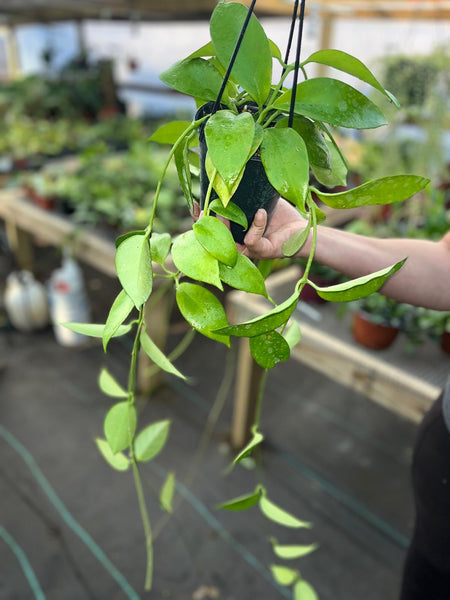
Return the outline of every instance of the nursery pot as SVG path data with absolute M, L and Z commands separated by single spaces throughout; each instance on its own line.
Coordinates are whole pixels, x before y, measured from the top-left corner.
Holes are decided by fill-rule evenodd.
M 267 212 L 269 221 L 279 198 L 279 194 L 269 181 L 266 174 L 260 156 L 253 155 L 247 163 L 242 179 L 231 199 L 245 214 L 250 227 L 258 208 L 264 208 Z M 204 132 L 205 120 L 200 127 L 199 132 L 200 162 L 200 207 L 203 208 L 209 184 L 209 179 L 206 172 L 205 163 L 207 148 Z M 230 221 L 230 229 L 235 241 L 239 243 L 243 243 L 246 231 L 242 226 Z M 196 114 L 196 120 L 201 118 L 211 113 L 215 102 L 210 102 L 200 107 Z M 218 198 L 217 194 L 212 189 L 211 200 Z
M 363 312 L 356 312 L 353 316 L 352 333 L 356 342 L 368 348 L 376 350 L 381 350 L 387 348 L 393 343 L 397 336 L 399 331 L 398 328 L 383 324 L 375 323 L 371 320 L 369 315 Z

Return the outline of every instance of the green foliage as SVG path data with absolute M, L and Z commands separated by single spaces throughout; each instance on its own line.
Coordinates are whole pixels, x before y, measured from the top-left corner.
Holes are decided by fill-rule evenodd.
M 308 78 L 307 69 L 314 63 L 327 65 L 359 79 L 396 105 L 396 100 L 360 61 L 345 53 L 333 50 L 314 53 L 301 64 L 300 71 L 306 78 L 297 85 L 292 129 L 288 118 L 293 90 L 285 88 L 285 81 L 296 65 L 283 63 L 279 49 L 269 39 L 253 14 L 216 113 L 211 113 L 248 10 L 238 2 L 219 2 L 210 20 L 211 41 L 161 75 L 161 79 L 176 90 L 192 95 L 201 108 L 192 122 L 166 124 L 151 136 L 151 142 L 171 145 L 155 187 L 147 223 L 117 240 L 116 271 L 123 289 L 114 302 L 105 325 L 70 325 L 74 328 L 102 338 L 105 349 L 111 337 L 131 328 L 135 334 L 125 400 L 117 403 L 107 413 L 104 426 L 107 446 L 99 444 L 100 451 L 113 468 L 132 467 L 146 537 L 147 557 L 146 590 L 151 586 L 152 544 L 151 531 L 137 463 L 153 459 L 162 449 L 170 433 L 168 419 L 149 424 L 137 434 L 136 381 L 138 351 L 143 350 L 158 368 L 173 376 L 183 377 L 173 362 L 158 348 L 144 325 L 144 305 L 157 290 L 157 277 L 163 277 L 175 286 L 178 310 L 192 329 L 229 347 L 231 336 L 248 338 L 252 355 L 267 376 L 268 370 L 287 358 L 302 336 L 298 324 L 289 322 L 304 285 L 312 285 L 323 298 L 344 303 L 372 295 L 401 267 L 404 261 L 357 279 L 326 287 L 314 284 L 309 278 L 313 263 L 318 222 L 326 218 L 311 194 L 330 206 L 341 209 L 399 202 L 425 188 L 427 178 L 401 174 L 373 179 L 352 190 L 333 194 L 310 187 L 310 172 L 325 188 L 346 184 L 348 163 L 332 134 L 332 126 L 361 129 L 377 128 L 386 123 L 385 115 L 374 102 L 351 85 L 329 77 Z M 247 217 L 232 199 L 247 173 L 248 162 L 254 159 L 267 181 L 308 219 L 308 226 L 285 245 L 286 255 L 294 255 L 311 234 L 311 247 L 302 275 L 289 297 L 259 316 L 243 323 L 229 323 L 221 295 L 224 285 L 268 297 L 264 281 L 273 263 L 265 262 L 258 266 L 238 252 L 230 231 L 216 214 L 247 227 Z M 194 187 L 198 170 L 209 182 L 202 197 L 203 213 L 192 228 L 173 237 L 160 226 L 159 216 L 164 207 L 164 194 L 171 190 L 171 167 L 191 211 L 199 192 Z M 265 488 L 258 483 L 254 491 L 221 504 L 221 508 L 234 511 L 258 507 L 262 515 L 275 525 L 293 529 L 309 529 L 312 525 L 287 512 L 268 497 Z M 281 585 L 291 586 L 295 600 L 315 600 L 318 596 L 297 569 L 274 564 L 272 574 Z M 262 385 L 251 440 L 232 462 L 236 465 L 261 447 L 264 437 L 260 429 L 260 411 L 263 393 Z M 292 560 L 308 555 L 316 545 L 273 545 L 277 558 Z M 100 376 L 100 386 L 107 395 L 122 398 L 125 391 L 106 371 Z M 170 475 L 158 497 L 164 510 L 171 511 L 175 486 L 174 475 Z M 206 148 L 203 165 L 192 148 L 197 135 Z M 279 82 L 271 83 L 274 60 L 283 68 Z M 117 182 L 113 179 L 116 197 L 121 193 Z M 126 323 L 135 309 L 139 317 Z M 100 188 L 108 182 L 97 178 Z M 255 193 L 249 184 L 248 195 Z M 129 451 L 129 459 L 120 453 Z M 150 171 L 143 169 L 148 180 Z

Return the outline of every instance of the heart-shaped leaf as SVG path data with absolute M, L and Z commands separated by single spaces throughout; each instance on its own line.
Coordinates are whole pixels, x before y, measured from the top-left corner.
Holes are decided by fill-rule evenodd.
M 194 233 L 197 240 L 205 249 L 209 253 L 222 263 L 233 267 L 237 262 L 238 254 L 234 240 L 230 231 L 223 222 L 216 218 L 211 216 L 202 216 L 193 226 Z
M 205 249 L 197 240 L 193 230 L 184 233 L 177 237 L 174 242 L 172 248 L 172 258 L 176 268 L 189 277 L 193 279 L 214 285 L 220 289 L 224 289 L 219 276 L 219 268 L 217 259 L 208 252 Z
M 282 245 L 282 251 L 284 256 L 291 257 L 295 255 L 303 246 L 306 242 L 309 236 L 311 227 L 310 218 L 306 227 L 293 233 Z
M 149 461 L 161 452 L 167 440 L 170 427 L 170 420 L 162 420 L 151 424 L 150 424 L 137 435 L 134 444 L 134 451 L 137 460 L 143 462 Z
M 153 280 L 153 275 L 151 254 L 149 241 L 146 236 L 140 235 L 134 235 L 125 239 L 119 246 L 116 251 L 115 260 L 116 269 L 118 277 L 125 291 L 132 300 L 137 308 L 140 308 L 147 300 L 152 290 Z
M 256 17 L 252 14 L 236 58 L 231 74 L 232 78 L 249 93 L 258 105 L 262 106 L 266 100 L 271 90 L 272 68 L 272 55 L 270 43 L 261 25 Z M 211 38 L 218 58 L 225 68 L 229 66 L 231 58 L 241 32 L 248 10 L 244 5 L 236 2 L 219 2 L 211 16 L 210 27 Z
M 227 325 L 227 319 L 225 311 L 219 300 L 207 289 L 195 284 L 184 282 L 179 285 L 176 295 L 177 304 L 183 316 L 192 327 L 207 337 L 221 342 L 228 346 L 230 344 L 228 335 L 217 334 L 216 330 Z
M 208 151 L 205 161 L 205 169 L 209 180 L 212 184 L 213 189 L 216 193 L 224 207 L 227 207 L 231 198 L 236 191 L 242 179 L 244 173 L 244 169 L 242 170 L 234 184 L 230 188 L 219 174 L 213 164 L 209 153 Z
M 174 155 L 175 163 L 178 175 L 178 178 L 189 208 L 192 212 L 194 205 L 194 197 L 192 192 L 191 177 L 191 173 L 188 154 L 189 152 L 189 138 L 186 138 L 176 149 Z
M 252 337 L 250 339 L 250 348 L 252 356 L 259 365 L 265 369 L 270 369 L 280 362 L 286 361 L 290 355 L 290 349 L 288 343 L 282 335 L 276 331 L 270 331 L 261 335 Z
M 294 130 L 290 128 L 271 128 L 265 130 L 261 147 L 261 158 L 268 178 L 273 187 L 285 198 L 304 211 L 309 182 L 309 165 L 308 156 L 305 144 L 301 136 Z
M 229 188 L 233 186 L 243 169 L 252 149 L 255 127 L 252 115 L 246 111 L 238 115 L 228 110 L 219 110 L 208 119 L 205 128 L 205 136 L 208 149 L 211 159 L 218 172 Z
M 283 335 L 291 350 L 298 344 L 301 339 L 301 329 L 299 323 L 294 319 Z
M 128 448 L 130 441 L 133 437 L 136 429 L 137 419 L 136 408 L 128 402 L 124 401 L 116 404 L 110 408 L 106 415 L 104 422 L 104 430 L 105 436 L 111 449 L 114 454 Z
M 298 84 L 296 90 L 295 113 L 336 126 L 358 129 L 367 129 L 374 128 L 387 124 L 385 117 L 377 106 L 359 91 L 347 84 L 335 79 L 322 77 L 310 79 Z M 275 101 L 274 106 L 279 109 L 286 111 L 290 109 L 292 90 L 288 90 Z
M 371 205 L 380 205 L 389 204 L 405 200 L 426 187 L 429 183 L 429 179 L 419 176 L 413 175 L 394 175 L 372 180 L 350 190 L 335 194 L 325 193 L 315 189 L 313 190 L 322 202 L 333 208 L 345 209 Z
M 347 178 L 348 168 L 346 162 L 338 151 L 333 143 L 328 140 L 325 140 L 331 159 L 331 169 L 320 167 L 314 164 L 311 164 L 312 171 L 315 177 L 319 182 L 327 187 L 332 188 L 338 186 L 347 186 Z

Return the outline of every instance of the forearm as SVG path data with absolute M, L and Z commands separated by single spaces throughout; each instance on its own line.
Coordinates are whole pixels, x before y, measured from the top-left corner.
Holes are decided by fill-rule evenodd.
M 315 259 L 319 262 L 333 268 L 352 278 L 365 275 L 396 263 L 404 258 L 408 258 L 403 267 L 386 282 L 381 291 L 385 294 L 399 301 L 441 310 L 450 310 L 450 232 L 439 242 L 415 239 L 381 239 L 371 238 L 324 226 L 318 226 Z M 303 256 L 308 255 L 311 245 L 311 237 L 299 254 Z

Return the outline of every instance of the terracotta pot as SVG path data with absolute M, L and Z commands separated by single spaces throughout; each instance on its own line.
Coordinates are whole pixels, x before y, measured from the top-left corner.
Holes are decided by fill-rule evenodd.
M 398 335 L 399 329 L 394 327 L 375 323 L 370 320 L 370 316 L 361 312 L 355 312 L 353 318 L 353 323 L 352 330 L 353 336 L 356 342 L 368 348 L 376 350 L 381 350 L 389 347 L 394 341 Z
M 441 336 L 440 345 L 441 348 L 445 353 L 450 354 L 450 332 L 443 332 Z

